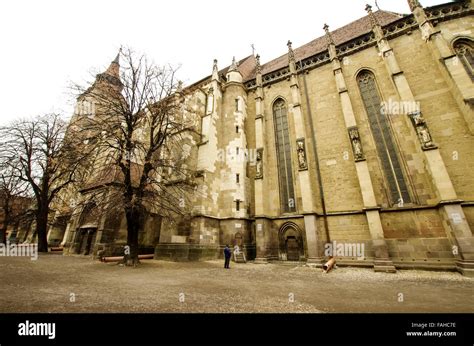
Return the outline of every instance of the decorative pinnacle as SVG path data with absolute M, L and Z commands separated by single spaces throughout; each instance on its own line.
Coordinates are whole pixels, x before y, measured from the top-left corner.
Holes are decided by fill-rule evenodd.
M 218 71 L 218 70 L 217 61 L 218 63 L 217 59 L 214 59 L 213 64 L 213 71 Z
M 236 71 L 237 69 L 237 64 L 235 58 L 235 57 L 234 55 L 232 62 L 231 67 L 230 65 L 229 71 Z
M 408 4 L 410 8 L 410 9 L 412 12 L 418 7 L 422 7 L 422 6 L 418 0 L 408 0 Z
M 329 30 L 329 26 L 326 24 L 324 24 L 323 29 L 324 29 L 326 33 L 326 37 L 328 45 L 334 45 L 334 42 L 331 34 Z
M 256 60 L 256 73 L 258 74 L 262 73 L 261 72 L 260 57 L 258 53 L 255 58 Z
M 368 4 L 367 4 L 365 8 L 369 16 L 371 24 L 372 27 L 380 25 L 377 19 L 372 11 L 372 6 Z
M 181 93 L 183 89 L 183 82 L 180 80 L 178 80 L 178 82 L 176 92 Z
M 292 48 L 292 43 L 289 39 L 287 43 L 287 44 L 289 52 L 288 51 L 288 56 L 289 60 L 294 60 L 295 58 L 294 52 Z

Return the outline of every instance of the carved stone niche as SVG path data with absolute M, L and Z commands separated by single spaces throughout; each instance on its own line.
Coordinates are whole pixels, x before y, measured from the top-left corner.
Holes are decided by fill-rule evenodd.
M 214 109 L 214 93 L 213 95 L 214 90 L 211 86 L 210 88 L 207 95 L 207 99 L 206 104 L 207 102 L 206 109 L 206 115 L 212 114 L 212 113 Z
M 358 128 L 357 126 L 353 126 L 348 128 L 348 132 L 352 147 L 354 156 L 355 163 L 356 162 L 365 160 L 365 157 L 363 151 L 359 133 Z
M 298 166 L 300 171 L 309 169 L 308 168 L 305 149 L 305 142 L 304 138 L 299 138 L 301 139 L 297 139 L 296 143 L 297 145 L 297 150 Z
M 263 179 L 263 148 L 258 148 L 256 154 L 256 172 L 255 179 Z
M 414 127 L 420 142 L 423 150 L 427 150 L 436 149 L 437 145 L 433 141 L 425 120 L 422 115 L 420 111 L 415 111 L 408 114 Z

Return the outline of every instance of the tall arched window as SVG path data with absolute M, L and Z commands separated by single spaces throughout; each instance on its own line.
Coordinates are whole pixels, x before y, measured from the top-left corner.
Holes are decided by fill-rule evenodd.
M 291 156 L 291 150 L 289 136 L 289 131 L 287 113 L 287 108 L 284 100 L 279 99 L 274 102 L 273 110 L 275 133 L 277 153 L 277 160 L 279 177 L 281 210 L 284 212 L 293 212 L 296 210 L 295 205 L 295 201 L 292 169 Z
M 358 74 L 357 79 L 363 101 L 368 117 L 370 126 L 375 142 L 377 153 L 380 159 L 385 179 L 387 183 L 390 201 L 391 204 L 407 203 L 411 202 L 411 200 L 398 155 L 395 143 L 392 134 L 386 112 L 381 112 L 382 106 L 381 99 L 377 87 L 375 77 L 372 72 L 365 70 Z
M 459 39 L 454 43 L 453 47 L 456 54 L 460 60 L 463 64 L 465 68 L 472 80 L 474 80 L 474 46 L 473 41 L 466 39 Z

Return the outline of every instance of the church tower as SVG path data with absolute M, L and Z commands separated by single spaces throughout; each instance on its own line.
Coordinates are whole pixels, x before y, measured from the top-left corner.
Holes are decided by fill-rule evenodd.
M 226 81 L 224 87 L 222 112 L 220 116 L 219 145 L 220 149 L 224 154 L 221 161 L 220 172 L 221 180 L 219 202 L 219 217 L 229 220 L 220 222 L 224 230 L 221 244 L 240 244 L 249 227 L 247 220 L 249 215 L 250 201 L 249 179 L 247 166 L 252 153 L 248 150 L 245 130 L 245 124 L 247 116 L 247 95 L 244 87 L 242 74 L 234 57 L 232 63 L 226 74 Z

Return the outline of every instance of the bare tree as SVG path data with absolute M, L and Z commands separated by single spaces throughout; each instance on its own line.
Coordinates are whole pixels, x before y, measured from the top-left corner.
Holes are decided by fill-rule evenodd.
M 128 49 L 120 53 L 120 73 L 117 58 L 115 69 L 112 64 L 107 75 L 100 75 L 93 87 L 86 89 L 80 89 L 81 97 L 93 99 L 95 103 L 95 114 L 77 120 L 86 142 L 94 144 L 97 155 L 95 170 L 108 177 L 113 176 L 118 183 L 114 184 L 112 191 L 107 200 L 109 209 L 120 208 L 125 215 L 127 226 L 127 247 L 125 253 L 125 264 L 135 266 L 138 262 L 139 234 L 144 214 L 150 212 L 166 217 L 174 218 L 188 212 L 189 198 L 193 188 L 193 173 L 187 161 L 192 146 L 188 144 L 196 137 L 194 113 L 186 107 L 181 89 L 181 83 L 176 80 L 176 70 L 169 66 L 157 66 L 143 55 L 139 56 Z M 98 180 L 102 179 L 101 174 L 96 172 Z
M 81 178 L 81 166 L 86 165 L 88 154 L 72 131 L 68 131 L 68 123 L 57 114 L 50 114 L 32 119 L 16 121 L 7 126 L 0 128 L 1 161 L 13 171 L 16 178 L 26 183 L 30 186 L 36 202 L 35 216 L 36 222 L 36 230 L 38 238 L 38 251 L 43 252 L 48 252 L 47 235 L 49 214 L 51 205 L 56 197 L 65 187 Z
M 17 177 L 16 169 L 5 163 L 0 163 L 0 205 L 3 211 L 3 216 L 2 225 L 0 228 L 0 243 L 6 243 L 6 232 L 9 226 L 13 224 L 18 225 L 23 217 L 28 212 L 28 208 L 31 201 L 28 194 L 28 184 Z

